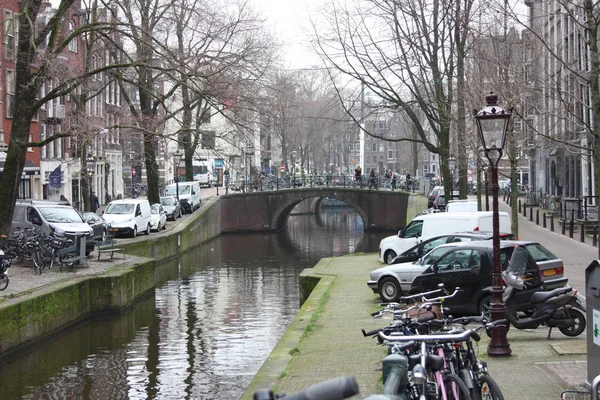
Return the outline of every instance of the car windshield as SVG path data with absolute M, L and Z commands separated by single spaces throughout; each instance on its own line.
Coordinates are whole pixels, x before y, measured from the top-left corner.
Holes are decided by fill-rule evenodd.
M 129 214 L 133 212 L 134 210 L 134 204 L 130 203 L 112 203 L 107 206 L 107 207 L 104 212 L 106 214 Z
M 175 205 L 175 198 L 171 197 L 163 197 L 159 200 L 161 200 L 161 204 L 164 206 L 171 206 Z
M 170 185 L 165 188 L 164 194 L 167 196 L 176 196 L 178 192 L 180 195 L 184 194 L 189 194 L 190 192 L 190 185 L 186 185 L 180 184 L 178 189 L 177 190 L 177 185 Z
M 81 216 L 74 208 L 64 207 L 40 207 L 40 211 L 45 220 L 51 223 L 82 223 L 84 222 Z
M 153 204 L 151 207 L 151 213 L 154 214 L 159 214 L 160 209 L 160 205 L 156 204 Z

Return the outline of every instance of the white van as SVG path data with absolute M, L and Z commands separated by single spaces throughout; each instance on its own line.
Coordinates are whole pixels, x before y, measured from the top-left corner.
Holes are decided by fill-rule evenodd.
M 64 203 L 40 200 L 18 200 L 15 205 L 11 223 L 11 236 L 17 228 L 24 228 L 37 227 L 44 235 L 49 235 L 53 233 L 66 236 L 75 242 L 82 236 L 86 236 L 86 255 L 94 250 L 93 229 L 83 219 L 80 213 L 71 206 Z
M 493 232 L 492 219 L 493 212 L 489 211 L 483 211 L 481 212 L 446 212 L 422 215 L 416 217 L 403 229 L 399 231 L 397 235 L 387 237 L 381 240 L 379 245 L 380 261 L 384 263 L 388 264 L 399 254 L 419 243 L 424 240 L 434 236 L 456 232 L 480 231 Z M 512 233 L 512 228 L 510 216 L 507 212 L 499 212 L 499 229 L 500 233 Z
M 178 194 L 180 203 L 183 210 L 187 213 L 191 213 L 200 207 L 201 203 L 200 183 L 197 181 L 192 181 L 190 182 L 182 182 L 170 184 L 166 186 L 164 191 L 163 196 L 172 196 L 177 197 L 177 192 Z
M 446 204 L 445 211 L 448 212 L 478 212 L 478 202 L 475 200 L 451 200 Z
M 108 227 L 108 234 L 129 236 L 135 238 L 139 232 L 143 232 L 149 236 L 151 224 L 150 220 L 151 216 L 151 210 L 148 200 L 140 199 L 122 199 L 111 201 L 105 208 L 102 215 Z

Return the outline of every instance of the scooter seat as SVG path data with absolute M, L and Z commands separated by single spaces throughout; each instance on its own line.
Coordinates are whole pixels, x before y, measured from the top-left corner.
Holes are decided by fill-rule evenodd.
M 534 293 L 531 297 L 530 302 L 532 304 L 537 304 L 542 303 L 546 301 L 551 298 L 571 292 L 574 289 L 571 287 L 563 287 L 559 288 L 549 291 L 542 291 Z

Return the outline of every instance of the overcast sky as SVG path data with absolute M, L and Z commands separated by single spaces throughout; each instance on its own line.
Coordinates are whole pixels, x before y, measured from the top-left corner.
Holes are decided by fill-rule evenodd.
M 269 25 L 272 25 L 275 31 L 280 37 L 280 41 L 286 44 L 285 51 L 288 67 L 295 68 L 307 67 L 311 65 L 319 63 L 319 59 L 310 53 L 307 49 L 309 45 L 307 37 L 303 32 L 302 27 L 309 28 L 308 12 L 316 12 L 317 8 L 325 2 L 324 0 L 252 0 L 255 4 L 257 10 L 267 18 Z

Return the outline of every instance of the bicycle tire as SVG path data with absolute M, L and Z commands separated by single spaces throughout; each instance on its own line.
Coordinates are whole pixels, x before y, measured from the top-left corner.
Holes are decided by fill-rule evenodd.
M 43 258 L 39 250 L 32 250 L 31 259 L 35 270 L 33 271 L 37 274 L 41 275 L 43 270 L 44 266 Z
M 3 273 L 1 274 L 0 275 L 0 291 L 2 291 L 6 289 L 9 283 L 9 279 L 7 275 Z
M 472 400 L 504 400 L 500 387 L 498 385 L 492 377 L 488 375 L 482 375 L 478 377 L 479 389 L 479 396 L 477 399 L 473 398 Z
M 464 382 L 460 377 L 453 373 L 446 373 L 443 378 L 444 380 L 446 391 L 446 396 L 448 400 L 472 400 L 470 395 L 469 390 Z M 451 389 L 454 384 L 456 387 L 457 393 L 455 394 L 454 390 Z M 458 394 L 458 397 L 455 395 Z

